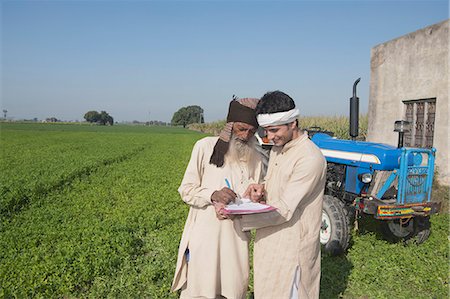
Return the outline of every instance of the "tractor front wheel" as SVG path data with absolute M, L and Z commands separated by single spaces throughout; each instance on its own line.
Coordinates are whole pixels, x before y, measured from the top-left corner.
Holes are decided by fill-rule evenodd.
M 343 202 L 337 198 L 330 195 L 324 195 L 322 214 L 322 222 L 320 234 L 320 240 L 323 250 L 333 255 L 343 254 L 349 245 L 351 228 L 350 227 L 350 220 L 349 213 Z
M 394 243 L 396 242 L 403 241 L 408 244 L 411 243 L 421 244 L 427 240 L 431 233 L 429 217 L 416 216 L 412 218 L 404 220 L 402 219 L 391 220 L 387 221 L 383 221 L 382 232 L 385 238 L 389 241 Z

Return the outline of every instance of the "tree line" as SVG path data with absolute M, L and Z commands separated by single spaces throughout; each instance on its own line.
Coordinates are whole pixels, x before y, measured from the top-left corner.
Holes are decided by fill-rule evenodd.
M 171 121 L 171 125 L 176 126 L 183 126 L 184 128 L 188 125 L 194 123 L 204 123 L 204 110 L 200 106 L 196 105 L 190 105 L 192 106 L 183 107 L 174 113 Z M 98 112 L 93 110 L 85 113 L 84 118 L 87 122 L 100 124 L 101 125 L 114 125 L 114 118 L 105 111 Z M 150 125 L 161 125 L 166 123 L 156 121 L 152 121 L 150 122 L 146 122 Z

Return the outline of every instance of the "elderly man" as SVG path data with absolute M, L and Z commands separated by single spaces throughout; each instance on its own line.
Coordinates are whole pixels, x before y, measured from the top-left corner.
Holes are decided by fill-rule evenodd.
M 320 249 L 319 236 L 321 224 L 322 204 L 326 175 L 326 162 L 321 152 L 308 138 L 307 134 L 298 128 L 298 122 L 299 110 L 295 108 L 295 104 L 291 97 L 281 91 L 275 91 L 264 94 L 256 108 L 259 125 L 265 129 L 268 139 L 272 141 L 274 145 L 271 150 L 268 168 L 264 186 L 266 194 L 266 202 L 278 209 L 274 212 L 242 216 L 241 223 L 244 230 L 257 229 L 254 250 L 254 287 L 256 299 L 289 298 L 318 298 L 320 285 Z M 263 185 L 252 185 L 245 193 L 254 200 L 259 200 Z
M 248 285 L 249 271 L 249 263 L 248 250 L 249 234 L 243 232 L 239 219 L 232 221 L 220 212 L 224 205 L 234 200 L 240 194 L 244 192 L 249 184 L 259 183 L 261 171 L 261 159 L 259 154 L 254 148 L 255 139 L 254 134 L 257 128 L 255 109 L 258 100 L 249 98 L 231 101 L 227 118 L 227 122 L 219 137 L 206 137 L 198 141 L 195 145 L 181 185 L 178 190 L 182 198 L 190 207 L 180 245 L 175 275 L 172 286 L 172 292 L 181 288 L 181 298 L 245 298 Z M 226 186 L 226 179 L 230 185 L 231 189 Z

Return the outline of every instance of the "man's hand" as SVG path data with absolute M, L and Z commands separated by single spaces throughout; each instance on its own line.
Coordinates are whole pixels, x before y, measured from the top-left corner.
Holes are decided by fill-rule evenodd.
M 227 218 L 229 218 L 227 214 L 224 212 L 225 204 L 217 202 L 213 202 L 214 208 L 215 208 L 216 216 L 219 220 L 229 219 Z
M 211 196 L 211 201 L 214 203 L 221 203 L 225 205 L 235 200 L 237 196 L 235 192 L 230 189 L 226 187 L 225 187 L 220 190 L 215 191 Z
M 250 184 L 247 189 L 243 195 L 243 197 L 248 198 L 252 201 L 255 202 L 259 202 L 264 203 L 265 201 L 265 197 L 264 199 L 265 192 L 264 185 L 262 184 Z

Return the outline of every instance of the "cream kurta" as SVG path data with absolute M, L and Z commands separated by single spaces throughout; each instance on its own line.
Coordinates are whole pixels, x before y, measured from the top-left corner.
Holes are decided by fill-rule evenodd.
M 277 211 L 260 214 L 243 216 L 241 222 L 245 231 L 257 227 L 254 251 L 254 279 L 255 299 L 272 298 L 289 299 L 296 271 L 299 270 L 298 285 L 299 298 L 318 298 L 320 285 L 320 246 L 319 237 L 321 221 L 323 195 L 326 177 L 326 162 L 321 152 L 313 142 L 304 134 L 289 142 L 283 147 L 274 147 L 271 152 L 266 180 L 267 203 L 276 207 Z
M 243 194 L 250 183 L 258 182 L 260 177 L 261 165 L 249 176 L 245 160 L 238 164 L 228 165 L 226 159 L 224 166 L 219 168 L 209 163 L 213 148 L 219 137 L 207 137 L 198 141 L 195 145 L 181 185 L 178 190 L 183 200 L 191 206 L 186 222 L 180 244 L 174 280 L 172 286 L 172 291 L 185 288 L 182 295 L 191 298 L 196 297 L 215 298 L 219 294 L 229 299 L 238 298 L 245 298 L 248 284 L 249 268 L 248 246 L 249 234 L 242 232 L 240 220 L 218 220 L 214 208 L 210 200 L 212 193 L 227 186 L 224 179 L 228 179 L 234 191 L 239 194 Z M 187 247 L 189 251 L 189 261 L 187 264 L 185 254 Z

